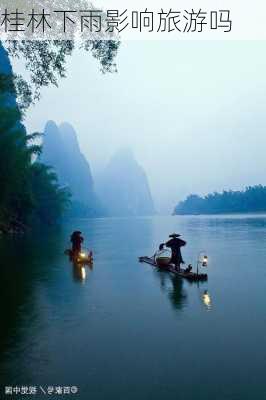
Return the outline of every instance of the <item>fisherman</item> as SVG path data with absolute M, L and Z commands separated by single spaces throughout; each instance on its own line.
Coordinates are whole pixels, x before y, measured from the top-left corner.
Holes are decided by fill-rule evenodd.
M 80 253 L 81 251 L 81 244 L 83 243 L 84 239 L 81 235 L 82 235 L 82 232 L 78 231 L 74 231 L 72 234 L 70 239 L 72 244 L 72 254 L 74 257 Z
M 171 259 L 171 263 L 173 263 L 174 264 L 177 271 L 180 271 L 180 264 L 184 264 L 184 263 L 181 252 L 181 247 L 186 245 L 186 243 L 184 240 L 180 239 L 179 240 L 180 235 L 175 233 L 172 234 L 168 236 L 171 238 L 166 244 L 167 247 L 171 248 L 172 255 Z

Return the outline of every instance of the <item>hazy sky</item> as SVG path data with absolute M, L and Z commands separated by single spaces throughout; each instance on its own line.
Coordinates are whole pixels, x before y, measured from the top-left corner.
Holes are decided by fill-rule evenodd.
M 176 203 L 190 193 L 204 193 L 225 188 L 237 189 L 259 183 L 266 184 L 266 42 L 217 42 L 139 41 L 122 43 L 117 60 L 118 73 L 102 75 L 99 71 L 98 64 L 88 53 L 76 51 L 69 62 L 67 78 L 59 82 L 59 88 L 53 87 L 43 90 L 41 101 L 28 111 L 26 122 L 29 131 L 42 130 L 46 121 L 52 119 L 58 122 L 67 121 L 75 126 L 82 150 L 90 162 L 93 173 L 102 167 L 119 147 L 128 146 L 132 148 L 138 161 L 147 173 L 157 209 L 170 212 Z

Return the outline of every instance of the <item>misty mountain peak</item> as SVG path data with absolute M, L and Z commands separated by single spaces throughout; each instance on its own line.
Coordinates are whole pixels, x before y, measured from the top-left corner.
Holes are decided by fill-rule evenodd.
M 44 131 L 47 133 L 45 134 L 54 133 L 56 131 L 58 131 L 58 127 L 56 123 L 52 120 L 50 120 L 46 123 Z
M 105 169 L 99 187 L 99 192 L 102 201 L 110 216 L 131 216 L 152 215 L 155 211 L 147 177 L 143 168 L 139 165 L 134 156 L 133 151 L 129 148 L 122 148 L 116 152 Z
M 57 125 L 54 121 L 50 120 L 45 125 L 43 141 L 43 152 L 48 154 L 53 151 L 51 150 L 55 147 L 56 147 L 60 148 L 62 146 L 61 137 L 59 129 Z M 42 159 L 46 158 L 42 156 Z
M 113 156 L 110 160 L 107 168 L 110 170 L 121 170 L 121 167 L 126 171 L 137 169 L 141 168 L 136 159 L 134 153 L 132 149 L 127 147 L 126 147 L 119 149 Z
M 69 187 L 73 196 L 73 200 L 78 201 L 88 207 L 90 206 L 93 210 L 97 208 L 93 185 L 93 181 L 89 163 L 80 151 L 77 135 L 71 124 L 64 122 L 58 127 L 54 121 L 48 121 L 45 126 L 43 144 L 43 151 L 40 158 L 42 162 L 53 167 L 57 174 L 61 185 Z
M 59 128 L 64 141 L 65 145 L 68 149 L 72 151 L 76 151 L 80 152 L 80 149 L 78 141 L 76 132 L 72 125 L 70 123 L 64 122 L 61 124 L 60 124 Z
M 133 152 L 131 148 L 129 147 L 122 147 L 116 152 L 112 158 L 112 160 L 118 159 L 125 160 L 135 160 L 135 157 Z

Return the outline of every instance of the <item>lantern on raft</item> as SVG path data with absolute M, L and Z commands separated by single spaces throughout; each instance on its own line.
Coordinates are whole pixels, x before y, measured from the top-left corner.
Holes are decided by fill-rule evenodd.
M 200 252 L 198 256 L 197 265 L 197 275 L 199 271 L 199 266 L 206 267 L 208 266 L 208 255 L 207 257 L 206 252 Z

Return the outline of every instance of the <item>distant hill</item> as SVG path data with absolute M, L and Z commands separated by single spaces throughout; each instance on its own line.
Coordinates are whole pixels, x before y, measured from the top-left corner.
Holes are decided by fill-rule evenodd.
M 266 186 L 258 185 L 257 186 L 249 187 L 242 191 L 224 191 L 221 193 L 213 193 L 203 197 L 196 195 L 191 195 L 177 205 L 174 210 L 175 215 L 211 214 L 226 213 L 237 213 L 260 212 L 266 212 Z
M 69 123 L 64 123 L 58 126 L 52 121 L 48 121 L 44 129 L 43 150 L 40 160 L 47 165 L 52 166 L 58 176 L 59 182 L 62 186 L 68 186 L 72 195 L 72 207 L 70 213 L 73 216 L 79 216 L 90 217 L 104 215 L 104 211 L 94 191 L 94 184 L 89 163 L 81 152 L 75 130 Z
M 100 199 L 108 213 L 109 216 L 140 216 L 153 215 L 155 211 L 147 177 L 142 167 L 137 163 L 131 150 L 127 149 L 122 149 L 115 154 L 112 158 L 103 172 L 102 176 L 99 180 L 97 188 Z

